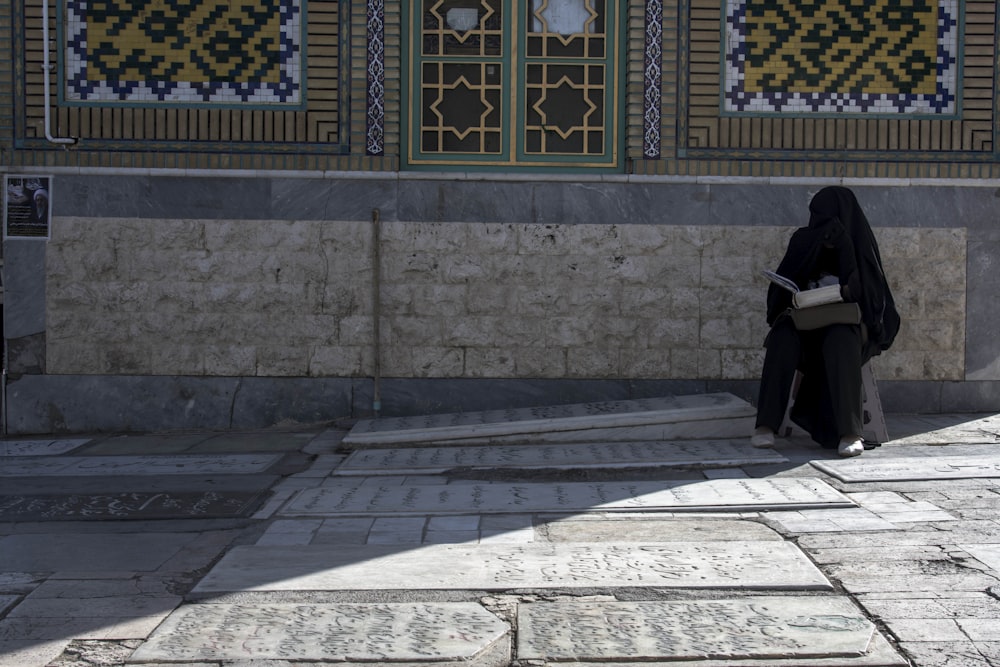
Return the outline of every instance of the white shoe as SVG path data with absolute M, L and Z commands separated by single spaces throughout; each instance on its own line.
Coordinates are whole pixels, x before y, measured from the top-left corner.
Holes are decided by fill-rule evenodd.
M 775 444 L 774 432 L 769 427 L 758 427 L 754 432 L 751 438 L 751 445 L 755 448 L 773 448 Z
M 849 436 L 842 439 L 839 444 L 838 451 L 839 455 L 844 458 L 859 456 L 864 452 L 864 448 L 863 441 L 859 438 L 853 436 Z

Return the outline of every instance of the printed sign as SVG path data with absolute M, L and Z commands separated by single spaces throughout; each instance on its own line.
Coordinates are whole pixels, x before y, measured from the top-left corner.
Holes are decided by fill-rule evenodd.
M 46 240 L 50 238 L 52 177 L 24 176 L 13 176 L 7 175 L 5 180 L 3 237 Z

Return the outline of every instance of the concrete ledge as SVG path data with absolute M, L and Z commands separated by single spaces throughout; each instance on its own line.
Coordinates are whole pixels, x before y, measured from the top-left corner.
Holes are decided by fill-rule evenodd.
M 199 429 L 220 430 L 245 430 L 373 417 L 374 384 L 372 378 L 225 378 L 166 376 L 25 375 L 6 385 L 6 432 L 11 435 L 57 433 L 142 432 Z M 646 398 L 662 396 L 726 392 L 756 404 L 757 381 L 643 380 L 394 379 L 380 381 L 380 416 L 404 416 Z M 881 402 L 886 413 L 965 413 L 1000 412 L 1000 382 L 880 381 Z

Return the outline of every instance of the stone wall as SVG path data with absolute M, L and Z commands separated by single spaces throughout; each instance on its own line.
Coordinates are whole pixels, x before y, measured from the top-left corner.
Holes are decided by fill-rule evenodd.
M 483 180 L 459 176 L 178 178 L 57 174 L 51 241 L 5 242 L 5 322 L 8 345 L 7 425 L 10 432 L 259 427 L 369 415 L 379 392 L 383 415 L 455 411 L 721 391 L 754 400 L 766 327 L 763 311 L 767 283 L 759 270 L 776 266 L 792 230 L 805 222 L 808 200 L 828 179 L 790 183 L 682 181 L 644 177 Z M 888 411 L 954 412 L 999 409 L 1000 350 L 993 304 L 1000 279 L 989 267 L 1000 250 L 995 225 L 996 187 L 984 182 L 978 185 L 844 182 L 855 190 L 874 227 L 904 323 L 894 347 L 875 362 Z M 380 346 L 375 346 L 374 240 L 378 215 Z
M 762 307 L 767 286 L 759 271 L 778 264 L 791 227 L 705 227 L 646 224 L 554 224 L 381 222 L 381 367 L 385 376 L 423 378 L 512 378 L 753 380 L 759 373 L 766 327 Z M 47 255 L 47 372 L 55 374 L 90 374 L 300 377 L 353 377 L 374 375 L 372 223 L 347 221 L 108 219 L 56 218 Z M 896 380 L 962 380 L 964 357 L 965 230 L 961 229 L 889 228 L 877 232 L 905 325 L 895 347 L 878 361 L 879 377 Z

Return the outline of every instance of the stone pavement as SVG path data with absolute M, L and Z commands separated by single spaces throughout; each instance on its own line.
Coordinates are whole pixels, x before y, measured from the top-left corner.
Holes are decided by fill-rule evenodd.
M 0 667 L 151 665 L 287 667 L 319 664 L 416 666 L 675 665 L 729 666 L 1000 665 L 1000 417 L 989 415 L 886 416 L 891 440 L 855 459 L 840 459 L 797 435 L 779 441 L 775 450 L 756 450 L 730 434 L 735 424 L 748 433 L 747 408 L 713 396 L 706 412 L 675 405 L 589 406 L 580 414 L 550 408 L 531 415 L 494 413 L 422 420 L 427 441 L 415 436 L 412 421 L 249 433 L 186 433 L 0 440 Z

